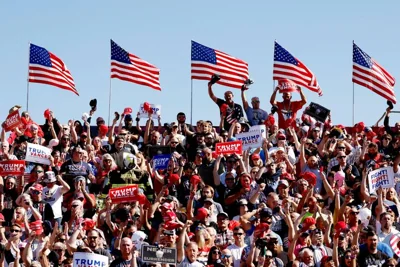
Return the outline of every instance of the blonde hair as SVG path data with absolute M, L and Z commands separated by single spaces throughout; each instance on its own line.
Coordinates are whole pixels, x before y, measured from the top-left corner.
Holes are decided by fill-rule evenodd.
M 103 160 L 108 159 L 106 160 L 111 160 L 111 169 L 115 169 L 117 166 L 114 160 L 111 155 L 107 153 L 108 154 L 104 154 L 102 157 L 102 159 L 100 163 L 101 168 L 104 169 L 104 167 Z

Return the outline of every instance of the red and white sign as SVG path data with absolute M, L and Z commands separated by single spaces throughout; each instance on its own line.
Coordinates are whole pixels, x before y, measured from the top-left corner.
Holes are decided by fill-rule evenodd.
M 4 176 L 11 175 L 19 176 L 24 175 L 25 167 L 25 161 L 23 160 L 9 160 L 7 161 L 1 161 L 0 164 L 0 176 Z
M 129 186 L 125 186 L 116 188 L 111 188 L 109 191 L 109 196 L 112 202 L 113 203 L 132 202 L 136 201 L 139 194 L 139 190 L 138 185 L 127 185 Z
M 278 81 L 278 85 L 279 91 L 280 93 L 297 92 L 298 90 L 298 88 L 296 84 L 292 81 L 288 79 L 281 79 L 279 80 Z
M 20 113 L 19 115 L 19 110 L 16 110 L 14 111 L 8 115 L 5 121 L 3 126 L 5 131 L 7 132 L 12 130 L 18 127 L 22 124 L 21 122 Z
M 242 142 L 240 141 L 231 141 L 233 142 L 217 143 L 215 148 L 216 154 L 232 154 L 236 153 L 237 154 L 241 154 L 242 152 Z

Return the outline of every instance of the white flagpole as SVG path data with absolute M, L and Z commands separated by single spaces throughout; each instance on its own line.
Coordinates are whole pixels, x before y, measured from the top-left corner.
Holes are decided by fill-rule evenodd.
M 355 123 L 355 96 L 354 81 L 353 83 L 353 97 L 352 112 L 352 125 L 356 124 Z M 353 48 L 354 46 L 354 39 L 353 41 Z M 354 48 L 353 50 L 353 55 L 354 53 Z
M 29 41 L 28 45 L 29 43 L 28 52 L 29 50 L 28 57 L 28 65 L 27 80 L 27 98 L 26 107 L 26 111 L 29 111 L 29 73 L 30 57 L 30 48 L 31 44 Z
M 110 119 L 111 109 L 111 105 L 112 89 L 112 83 L 111 81 L 112 79 L 110 74 L 110 79 L 109 94 L 109 100 L 108 115 L 108 126 L 110 126 Z

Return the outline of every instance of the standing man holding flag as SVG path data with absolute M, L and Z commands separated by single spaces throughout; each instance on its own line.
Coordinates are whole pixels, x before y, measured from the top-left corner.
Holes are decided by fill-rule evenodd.
M 234 95 L 231 91 L 226 91 L 224 95 L 225 100 L 217 98 L 212 91 L 212 85 L 216 83 L 234 88 L 240 89 L 246 82 L 251 83 L 248 79 L 248 64 L 240 59 L 231 56 L 225 53 L 205 46 L 196 42 L 192 41 L 191 60 L 191 79 L 206 80 L 211 79 L 208 85 L 208 92 L 210 97 L 219 107 L 222 115 L 225 117 L 224 122 L 224 129 L 228 130 L 232 124 L 240 120 L 244 116 L 242 107 L 238 104 L 234 103 L 233 99 Z

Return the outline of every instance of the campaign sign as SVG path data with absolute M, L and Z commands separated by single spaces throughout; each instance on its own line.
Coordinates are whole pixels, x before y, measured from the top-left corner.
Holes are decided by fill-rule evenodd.
M 73 253 L 73 267 L 107 267 L 109 266 L 108 257 L 103 255 L 92 253 L 77 252 Z
M 256 125 L 252 126 L 249 130 L 249 132 L 261 132 L 262 137 L 265 138 L 266 138 L 266 126 L 264 125 Z
M 394 176 L 393 167 L 385 167 L 369 172 L 368 176 L 369 186 L 369 191 L 370 193 L 374 192 L 379 188 L 389 188 L 394 187 Z
M 26 154 L 25 161 L 37 163 L 46 165 L 50 165 L 50 161 L 51 149 L 48 148 L 37 144 L 28 143 L 26 151 Z
M 137 184 L 133 185 L 131 185 L 115 188 L 111 188 L 109 191 L 109 196 L 112 202 L 113 203 L 132 202 L 136 201 L 137 197 L 139 193 L 139 189 Z
M 20 113 L 19 115 L 19 110 L 14 110 L 16 111 L 11 112 L 7 117 L 4 123 L 4 130 L 7 132 L 12 130 L 18 127 L 22 124 L 21 122 Z
M 152 107 L 154 117 L 153 118 L 155 119 L 159 116 L 157 115 L 161 115 L 161 105 L 151 104 L 150 105 L 151 109 Z M 149 117 L 148 113 L 144 110 L 144 103 L 142 103 L 141 105 L 140 103 L 139 112 L 140 113 L 139 116 L 141 118 L 147 118 Z
M 216 142 L 215 149 L 216 154 L 235 154 L 233 153 L 241 154 L 242 152 L 242 142 L 240 141 L 231 141 L 233 142 L 217 143 Z
M 156 246 L 146 245 L 142 245 L 141 255 L 141 259 L 145 262 L 150 263 L 174 264 L 176 264 L 177 260 L 177 257 L 176 248 L 159 248 Z
M 0 176 L 4 176 L 11 175 L 19 176 L 24 175 L 25 167 L 25 161 L 23 160 L 9 160 L 7 161 L 1 161 L 0 164 Z
M 260 131 L 254 131 L 250 132 L 247 132 L 239 134 L 236 135 L 236 138 L 242 142 L 244 151 L 245 150 L 247 150 L 250 148 L 257 148 L 262 146 L 263 140 L 262 135 Z
M 326 119 L 330 113 L 330 110 L 318 104 L 311 102 L 309 106 L 309 107 L 306 108 L 304 113 L 313 117 L 317 120 L 321 122 L 325 122 L 326 120 Z
M 169 161 L 171 157 L 171 155 L 169 154 L 163 154 L 159 155 L 155 155 L 153 158 L 153 166 L 155 170 L 163 169 L 167 169 L 168 167 Z

